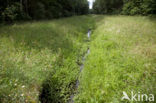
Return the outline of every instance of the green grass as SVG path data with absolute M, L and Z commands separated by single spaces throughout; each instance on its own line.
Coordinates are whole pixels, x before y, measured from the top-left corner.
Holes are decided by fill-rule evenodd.
M 86 45 L 87 38 L 86 34 L 88 29 L 94 27 L 94 22 L 90 16 L 79 16 L 75 17 L 61 19 L 48 21 L 34 22 L 10 25 L 6 26 L 1 26 L 0 29 L 0 103 L 38 103 L 40 99 L 40 101 L 48 103 L 66 102 L 69 100 L 69 96 L 74 92 L 74 87 L 76 79 L 77 80 L 79 72 L 79 65 L 77 65 L 81 63 L 81 58 L 87 48 L 87 43 Z
M 129 103 L 129 101 L 121 101 L 121 97 L 123 96 L 122 92 L 125 91 L 129 96 L 132 90 L 135 93 L 148 94 L 152 94 L 156 95 L 156 90 L 155 86 L 156 80 L 156 19 L 152 19 L 148 17 L 138 16 L 93 16 L 93 17 L 96 21 L 96 28 L 93 33 L 91 39 L 90 49 L 90 53 L 87 58 L 84 67 L 84 69 L 81 74 L 79 90 L 77 95 L 75 98 L 75 103 Z
M 121 101 L 122 93 L 124 90 L 129 96 L 132 90 L 136 93 L 140 92 L 142 94 L 156 94 L 156 90 L 155 86 L 156 80 L 156 19 L 142 16 L 107 16 L 93 15 L 91 16 L 78 16 L 48 21 L 20 23 L 12 25 L 4 25 L 0 27 L 0 103 L 38 103 L 39 101 L 43 103 L 67 103 L 71 94 L 76 93 L 75 99 L 75 103 L 129 103 L 129 101 Z M 82 62 L 82 58 L 85 54 L 89 44 L 90 50 L 90 54 L 88 55 L 84 64 L 84 68 L 79 77 L 79 66 Z M 93 32 L 89 43 L 86 33 L 89 28 L 92 28 Z M 80 84 L 77 91 L 75 89 L 75 82 L 79 78 Z

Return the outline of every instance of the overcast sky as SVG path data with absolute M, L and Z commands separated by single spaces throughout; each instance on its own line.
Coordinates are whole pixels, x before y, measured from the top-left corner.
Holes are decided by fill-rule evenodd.
M 93 2 L 96 0 L 88 0 L 89 2 L 89 7 L 91 10 L 93 6 Z

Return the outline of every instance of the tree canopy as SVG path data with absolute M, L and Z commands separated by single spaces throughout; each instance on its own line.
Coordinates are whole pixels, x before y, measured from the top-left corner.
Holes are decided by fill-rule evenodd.
M 94 13 L 101 14 L 115 13 L 119 13 L 127 15 L 141 15 L 139 14 L 143 15 L 156 14 L 156 0 L 96 0 L 93 7 L 94 11 Z
M 49 19 L 54 18 L 65 17 L 75 15 L 87 14 L 89 10 L 88 1 L 86 0 L 1 0 L 0 3 L 0 13 L 1 11 L 0 17 L 0 21 L 12 21 L 17 20 L 34 19 Z
M 121 0 L 96 0 L 93 6 L 94 12 L 100 14 L 102 14 L 111 13 L 117 9 L 121 8 L 121 7 L 123 3 L 123 1 Z

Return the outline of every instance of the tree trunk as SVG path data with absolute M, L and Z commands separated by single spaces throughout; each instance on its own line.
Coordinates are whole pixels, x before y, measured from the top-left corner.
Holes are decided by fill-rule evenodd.
M 21 3 L 20 8 L 21 14 L 23 11 L 23 2 L 24 1 L 20 0 L 20 5 Z
M 29 15 L 28 10 L 28 2 L 29 1 L 25 0 L 25 6 L 26 14 Z

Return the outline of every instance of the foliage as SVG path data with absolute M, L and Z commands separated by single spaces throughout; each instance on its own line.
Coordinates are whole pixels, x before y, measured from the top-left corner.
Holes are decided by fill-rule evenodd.
M 36 10 L 31 11 L 32 15 L 32 18 L 37 19 L 44 19 L 45 18 L 45 14 L 46 12 L 44 4 L 40 3 L 42 2 L 37 2 L 35 7 L 33 8 Z
M 8 1 L 1 0 L 0 3 L 0 13 L 1 11 L 3 15 L 0 15 L 0 20 L 9 21 L 19 20 L 32 19 L 49 19 L 62 17 L 66 17 L 74 15 L 79 15 L 86 14 L 89 12 L 88 1 L 86 0 L 6 0 Z M 20 18 L 15 16 L 20 15 Z M 14 4 L 18 4 L 19 5 L 14 5 Z
M 156 28 L 156 19 L 154 18 L 152 19 L 147 17 L 137 16 L 134 17 L 130 16 L 94 16 L 96 23 L 96 28 L 93 33 L 91 39 L 90 49 L 90 53 L 86 59 L 82 73 L 81 73 L 79 90 L 77 95 L 75 98 L 75 103 L 131 103 L 131 101 L 121 101 L 122 96 L 123 96 L 122 92 L 125 91 L 129 95 L 132 91 L 136 93 L 140 92 L 140 94 L 152 94 L 156 95 L 156 87 L 155 89 L 156 75 L 155 70 L 156 66 L 155 61 L 156 63 L 156 34 L 155 36 L 156 31 L 155 26 Z M 133 103 L 138 103 L 138 101 L 133 101 Z M 148 100 L 144 102 L 149 102 Z
M 17 19 L 20 14 L 19 15 L 20 11 L 20 7 L 19 3 L 16 3 L 12 5 L 7 7 L 6 9 L 5 7 L 5 9 L 1 16 L 3 17 L 1 18 L 5 21 L 12 21 L 17 20 Z
M 115 13 L 119 14 L 121 13 L 125 15 L 143 15 L 156 14 L 156 1 L 154 0 L 96 0 L 93 7 L 94 11 L 94 13 L 101 14 L 111 14 L 109 13 L 113 14 Z
M 156 14 L 156 1 L 154 0 L 128 0 L 130 1 L 124 0 L 123 11 L 122 9 L 122 14 L 134 15 L 138 15 L 138 14 L 142 15 L 155 14 Z
M 93 6 L 94 12 L 98 14 L 106 14 L 114 12 L 115 13 L 118 8 L 119 10 L 122 6 L 122 2 L 123 4 L 122 0 L 96 0 Z
M 18 24 L 14 24 L 9 26 L 1 26 L 0 31 L 0 91 L 0 103 L 39 103 L 39 99 L 44 103 L 56 103 L 60 102 L 63 103 L 69 101 L 69 96 L 73 93 L 74 89 L 75 82 L 78 78 L 79 68 L 78 62 L 81 62 L 81 57 L 88 47 L 85 43 L 86 39 L 87 41 L 86 31 L 94 25 L 91 18 L 88 16 L 76 16 L 76 17 L 54 20 L 50 21 L 34 22 Z

